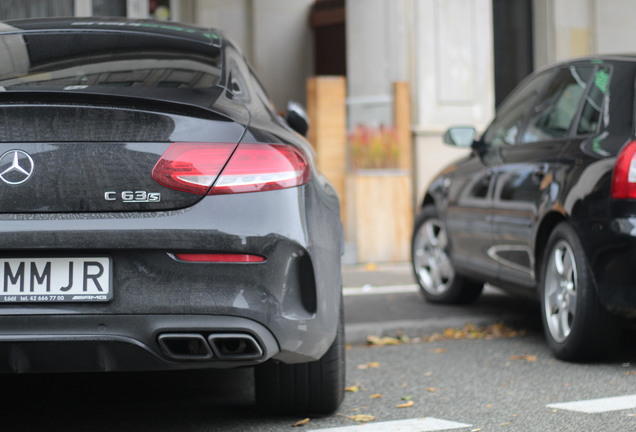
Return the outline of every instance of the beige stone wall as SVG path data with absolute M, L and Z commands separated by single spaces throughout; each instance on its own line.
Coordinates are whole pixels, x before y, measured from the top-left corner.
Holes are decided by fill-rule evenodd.
M 217 28 L 223 31 L 237 43 L 251 63 L 278 110 L 284 110 L 288 101 L 292 100 L 306 104 L 306 79 L 313 73 L 313 45 L 312 32 L 309 26 L 309 12 L 314 0 L 196 0 L 195 24 Z

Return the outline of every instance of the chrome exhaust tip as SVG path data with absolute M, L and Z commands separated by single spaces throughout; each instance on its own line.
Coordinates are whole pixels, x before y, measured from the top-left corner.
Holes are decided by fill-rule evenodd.
M 173 333 L 166 333 L 158 336 L 158 342 L 161 349 L 166 356 L 175 360 L 205 361 L 213 358 L 213 353 L 205 338 L 201 334 Z
M 208 341 L 217 358 L 223 360 L 255 360 L 260 359 L 263 355 L 263 351 L 259 344 L 254 337 L 248 334 L 238 333 L 222 333 L 218 334 L 212 334 L 208 336 Z

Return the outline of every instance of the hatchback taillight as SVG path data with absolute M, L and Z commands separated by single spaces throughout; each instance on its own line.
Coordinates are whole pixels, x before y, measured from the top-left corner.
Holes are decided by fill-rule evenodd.
M 257 144 L 243 143 L 238 145 L 218 143 L 173 143 L 153 168 L 152 178 L 163 185 L 175 189 L 197 194 L 209 194 L 214 195 L 240 193 L 281 189 L 298 186 L 307 183 L 311 174 L 304 154 L 293 146 L 278 144 Z
M 636 199 L 636 140 L 630 142 L 623 148 L 616 161 L 612 181 L 611 197 L 615 199 Z

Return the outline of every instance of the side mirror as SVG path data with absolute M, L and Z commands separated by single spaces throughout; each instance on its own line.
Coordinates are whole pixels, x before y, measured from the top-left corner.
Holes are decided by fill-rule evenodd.
M 477 133 L 475 128 L 471 126 L 456 126 L 448 129 L 444 135 L 443 139 L 444 143 L 450 145 L 460 147 L 471 147 L 476 137 Z
M 309 120 L 307 115 L 305 111 L 301 105 L 292 101 L 288 101 L 286 112 L 284 118 L 286 122 L 294 131 L 298 132 L 301 136 L 306 136 L 309 128 Z

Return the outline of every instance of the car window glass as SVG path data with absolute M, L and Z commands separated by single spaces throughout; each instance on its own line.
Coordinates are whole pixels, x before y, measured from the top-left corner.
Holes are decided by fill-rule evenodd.
M 0 52 L 4 61 L 0 81 L 0 91 L 49 90 L 77 91 L 90 88 L 177 89 L 212 89 L 218 82 L 222 73 L 222 61 L 220 49 L 197 39 L 195 34 L 187 33 L 193 39 L 143 34 L 130 31 L 125 33 L 91 28 L 79 34 L 80 30 L 43 33 L 29 32 L 22 34 L 11 33 L 0 36 Z M 198 35 L 199 39 L 207 40 L 204 36 Z M 184 27 L 183 32 L 190 30 Z
M 577 134 L 587 134 L 596 132 L 601 118 L 601 113 L 603 109 L 604 97 L 607 91 L 609 80 L 609 68 L 602 67 L 595 71 L 593 83 L 590 84 L 590 90 L 586 98 L 577 130 Z
M 551 72 L 545 72 L 538 75 L 521 87 L 506 100 L 498 110 L 497 116 L 484 135 L 482 140 L 485 144 L 496 147 L 504 145 L 512 145 L 516 143 L 517 136 L 527 114 L 530 110 L 536 97 L 547 82 L 552 74 Z
M 536 194 L 537 186 L 535 177 L 533 177 L 531 168 L 523 169 L 522 170 L 507 172 L 501 180 L 502 186 L 499 196 L 500 201 L 529 202 L 533 202 L 536 198 Z
M 571 66 L 559 71 L 537 102 L 531 115 L 527 126 L 521 138 L 521 143 L 526 143 L 563 138 L 567 136 L 571 125 L 576 115 L 587 86 L 592 74 L 593 66 L 578 67 Z

